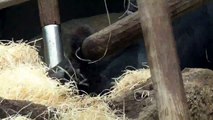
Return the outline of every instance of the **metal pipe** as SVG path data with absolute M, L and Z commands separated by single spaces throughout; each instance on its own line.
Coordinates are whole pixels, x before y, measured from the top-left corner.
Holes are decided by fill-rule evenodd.
M 44 50 L 45 60 L 49 68 L 52 68 L 58 65 L 64 58 L 62 45 L 60 37 L 60 30 L 59 32 L 60 28 L 59 25 L 52 24 L 50 25 L 44 26 L 42 29 L 44 41 Z

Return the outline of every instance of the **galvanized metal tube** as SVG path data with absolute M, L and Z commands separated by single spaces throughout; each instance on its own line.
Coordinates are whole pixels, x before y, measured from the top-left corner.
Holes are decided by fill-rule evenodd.
M 60 34 L 60 30 L 59 32 L 60 28 L 59 25 L 51 24 L 53 25 L 48 25 L 43 27 L 42 29 L 43 33 L 44 45 L 44 49 L 45 61 L 50 69 L 51 68 L 52 68 L 56 66 L 64 59 L 64 55 L 61 41 Z

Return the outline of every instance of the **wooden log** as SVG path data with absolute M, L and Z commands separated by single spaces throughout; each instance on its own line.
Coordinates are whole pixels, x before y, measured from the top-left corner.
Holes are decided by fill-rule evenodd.
M 37 104 L 27 101 L 18 100 L 14 100 L 4 99 L 0 97 L 0 119 L 8 117 L 19 114 L 20 115 L 24 116 L 26 115 L 30 115 L 29 117 L 32 119 L 40 120 L 44 120 L 49 119 L 52 117 L 54 117 L 53 114 L 54 113 L 48 112 L 48 107 L 43 105 Z
M 158 110 L 158 115 L 160 120 L 189 120 L 188 111 L 184 89 L 182 77 L 180 73 L 179 61 L 178 60 L 176 47 L 172 29 L 170 18 L 168 12 L 168 7 L 165 0 L 138 0 L 140 20 L 144 37 L 145 45 L 148 57 L 148 61 L 150 68 L 151 72 L 152 80 L 158 92 L 156 94 Z
M 1 0 L 0 3 L 0 9 L 6 8 L 9 7 L 23 3 L 28 1 L 30 0 Z
M 138 36 L 141 36 L 140 24 L 139 23 L 138 14 L 136 13 L 133 14 L 124 18 L 108 27 L 107 27 L 100 31 L 92 35 L 85 39 L 82 45 L 82 52 L 85 58 L 88 58 L 94 60 L 99 58 L 103 56 L 107 47 L 107 43 L 108 45 L 107 55 L 109 55 L 115 52 L 115 51 L 119 51 L 119 50 L 127 47 L 131 44 L 135 42 L 134 40 L 136 40 L 134 38 Z
M 55 24 L 59 25 L 60 23 L 60 18 L 59 11 L 58 0 L 38 0 L 39 13 L 40 17 L 41 26 L 43 27 L 50 24 Z
M 82 45 L 82 52 L 85 58 L 91 59 L 93 60 L 98 59 L 103 56 L 106 50 L 108 41 L 109 41 L 107 52 L 106 56 L 117 52 L 123 49 L 136 42 L 136 38 L 141 35 L 141 25 L 140 27 L 138 12 L 135 13 L 124 18 L 94 34 L 85 39 Z M 209 1 L 213 1 L 213 0 L 169 0 L 168 4 L 169 6 L 170 15 L 173 19 L 182 15 L 188 12 L 189 11 L 201 6 Z

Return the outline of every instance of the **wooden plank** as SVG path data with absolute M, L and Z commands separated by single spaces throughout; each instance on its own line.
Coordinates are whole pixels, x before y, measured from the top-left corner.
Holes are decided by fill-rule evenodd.
M 9 7 L 23 3 L 28 1 L 30 0 L 0 0 L 0 9 L 1 9 Z
M 43 27 L 50 24 L 55 24 L 59 25 L 60 23 L 60 18 L 59 11 L 58 0 L 38 0 L 39 13 L 40 17 L 41 26 Z
M 188 109 L 186 101 L 186 98 L 184 90 L 183 82 L 180 70 L 176 47 L 170 19 L 168 12 L 168 7 L 165 0 L 137 0 L 139 5 L 139 10 L 140 20 L 144 37 L 145 45 L 148 56 L 148 60 L 151 72 L 152 79 L 153 83 L 157 90 L 156 98 L 157 100 L 158 111 L 159 120 L 189 120 Z

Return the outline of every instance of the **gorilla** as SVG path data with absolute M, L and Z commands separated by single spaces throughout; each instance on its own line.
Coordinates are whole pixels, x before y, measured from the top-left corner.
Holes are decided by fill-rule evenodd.
M 70 39 L 70 46 L 73 52 L 70 56 L 71 61 L 76 65 L 73 66 L 79 70 L 79 71 L 84 77 L 87 80 L 88 86 L 82 86 L 79 88 L 89 92 L 101 93 L 104 89 L 108 89 L 112 86 L 113 78 L 117 77 L 121 75 L 125 69 L 132 68 L 134 69 L 145 68 L 147 67 L 148 63 L 146 52 L 144 44 L 143 37 L 139 38 L 139 42 L 135 44 L 130 46 L 124 50 L 111 57 L 107 57 L 93 64 L 88 64 L 88 62 L 80 60 L 76 57 L 75 51 L 80 48 L 85 38 L 92 34 L 92 29 L 88 26 L 80 26 L 72 35 Z M 209 5 L 204 5 L 196 10 L 190 12 L 180 17 L 175 19 L 172 23 L 174 36 L 176 41 L 176 46 L 180 63 L 181 70 L 187 67 L 190 68 L 204 68 L 213 69 L 213 11 L 213 3 L 207 4 Z M 83 58 L 83 55 L 79 51 L 79 56 Z M 133 13 L 135 9 L 134 8 Z

